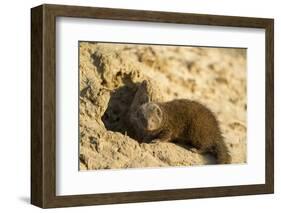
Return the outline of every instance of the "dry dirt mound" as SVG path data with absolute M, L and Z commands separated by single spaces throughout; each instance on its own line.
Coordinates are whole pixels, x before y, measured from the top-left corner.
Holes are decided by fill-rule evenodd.
M 146 91 L 148 95 L 143 99 L 167 101 L 178 98 L 186 98 L 199 101 L 210 108 L 217 116 L 226 142 L 231 152 L 233 163 L 244 163 L 246 159 L 246 57 L 245 50 L 239 49 L 187 47 L 135 45 L 125 45 L 98 43 L 80 42 L 80 166 L 81 170 L 142 167 L 179 166 L 210 164 L 215 162 L 213 157 L 208 155 L 201 155 L 190 151 L 189 147 L 185 147 L 172 143 L 148 144 L 140 143 L 133 139 L 133 134 L 128 126 L 126 118 L 136 94 L 142 94 L 142 80 L 149 80 L 149 85 Z

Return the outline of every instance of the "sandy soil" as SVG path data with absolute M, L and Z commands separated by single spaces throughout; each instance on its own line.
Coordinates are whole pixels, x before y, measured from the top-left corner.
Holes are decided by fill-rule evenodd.
M 246 163 L 246 112 L 247 108 L 246 97 L 246 50 L 242 49 L 185 47 L 146 45 L 125 45 L 98 43 L 80 42 L 80 169 L 83 170 L 170 166 L 184 166 L 210 164 L 216 163 L 211 155 L 203 155 L 190 151 L 191 148 L 172 143 L 147 144 L 136 141 L 131 133 L 126 119 L 131 109 L 134 98 L 142 92 L 141 82 L 145 79 L 149 81 L 149 87 L 146 92 L 149 100 L 155 100 L 166 101 L 178 98 L 187 98 L 201 102 L 213 111 L 218 118 L 223 135 L 232 157 L 232 163 Z

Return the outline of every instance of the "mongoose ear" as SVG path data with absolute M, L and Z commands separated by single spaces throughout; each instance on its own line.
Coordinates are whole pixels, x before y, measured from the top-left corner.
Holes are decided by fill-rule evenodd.
M 158 117 L 162 117 L 162 111 L 158 105 L 156 108 L 156 112 Z
M 147 86 L 148 84 L 147 80 L 143 80 L 142 85 Z

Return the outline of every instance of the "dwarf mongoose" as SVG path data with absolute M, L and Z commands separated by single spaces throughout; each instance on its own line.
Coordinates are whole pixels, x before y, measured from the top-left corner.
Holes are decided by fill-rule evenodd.
M 206 107 L 198 102 L 185 99 L 179 99 L 166 102 L 150 102 L 142 104 L 133 115 L 132 123 L 137 133 L 139 139 L 145 142 L 167 142 L 169 141 L 189 144 L 197 149 L 199 153 L 205 153 L 210 152 L 215 154 L 217 158 L 217 162 L 221 164 L 224 163 L 231 163 L 231 158 L 223 139 L 217 119 L 211 111 Z

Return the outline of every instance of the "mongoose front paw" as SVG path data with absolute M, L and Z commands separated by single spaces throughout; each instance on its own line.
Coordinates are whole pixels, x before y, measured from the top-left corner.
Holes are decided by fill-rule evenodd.
M 155 143 L 153 144 L 157 143 L 161 143 L 166 141 L 164 141 L 159 139 L 155 139 L 150 142 L 151 143 Z

